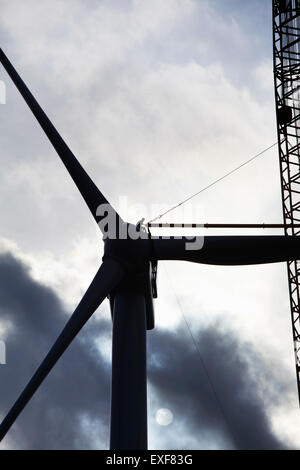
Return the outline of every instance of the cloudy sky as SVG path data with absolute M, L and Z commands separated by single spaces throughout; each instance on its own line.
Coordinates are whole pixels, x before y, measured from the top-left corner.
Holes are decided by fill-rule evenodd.
M 111 203 L 131 222 L 154 217 L 204 187 L 276 141 L 272 61 L 271 0 L 89 0 L 27 0 L 0 0 L 0 44 L 76 156 Z M 262 266 L 225 267 L 166 262 L 159 264 L 155 330 L 148 333 L 148 389 L 149 449 L 300 449 L 299 427 L 300 419 L 294 365 L 286 267 L 285 263 Z M 103 252 L 100 233 L 68 174 L 2 67 L 0 77 L 6 88 L 6 104 L 1 104 L 0 173 L 0 339 L 6 343 L 6 364 L 0 366 L 0 417 L 4 417 L 81 298 L 99 266 Z M 95 313 L 36 394 L 0 446 L 1 449 L 108 449 L 111 329 L 109 303 L 104 303 Z M 169 215 L 164 221 L 181 222 L 282 222 L 278 154 L 276 147 Z M 164 427 L 156 421 L 157 411 L 166 407 L 173 415 L 172 423 Z

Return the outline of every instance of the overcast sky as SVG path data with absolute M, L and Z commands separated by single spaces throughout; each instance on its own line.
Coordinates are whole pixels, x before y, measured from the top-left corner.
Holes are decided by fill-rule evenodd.
M 89 0 L 42 0 L 0 0 L 0 44 L 69 146 L 110 202 L 131 222 L 153 218 L 277 141 L 272 68 L 271 0 Z M 155 330 L 148 333 L 148 391 L 149 449 L 300 449 L 299 427 L 300 421 L 295 372 L 286 267 L 285 263 L 262 266 L 224 267 L 165 262 L 159 264 Z M 0 366 L 0 417 L 4 416 L 46 353 L 93 278 L 101 260 L 103 249 L 100 233 L 72 181 L 6 73 L 0 67 L 0 78 L 6 86 L 6 104 L 0 104 L 0 194 L 0 339 L 6 342 L 7 364 Z M 75 340 L 1 444 L 1 449 L 108 449 L 111 325 L 108 303 L 103 304 Z M 164 218 L 167 222 L 282 222 L 278 153 L 276 147 Z M 174 417 L 170 425 L 162 427 L 155 418 L 158 409 L 168 408 Z

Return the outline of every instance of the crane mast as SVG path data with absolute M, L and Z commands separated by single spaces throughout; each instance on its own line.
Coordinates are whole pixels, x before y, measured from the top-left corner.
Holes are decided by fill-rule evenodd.
M 300 235 L 300 230 L 297 226 L 300 221 L 300 0 L 273 0 L 273 53 L 275 94 L 278 142 L 281 182 L 283 216 L 285 228 L 285 235 Z M 290 303 L 291 309 L 292 331 L 294 346 L 297 382 L 299 403 L 300 403 L 300 260 L 287 262 Z

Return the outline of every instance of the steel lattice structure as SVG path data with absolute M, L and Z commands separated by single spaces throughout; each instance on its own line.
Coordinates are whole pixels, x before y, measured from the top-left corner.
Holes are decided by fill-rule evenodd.
M 300 235 L 300 230 L 296 226 L 300 221 L 300 0 L 273 0 L 273 45 L 274 77 L 277 123 L 279 158 L 280 162 L 283 215 L 285 227 L 285 235 Z M 299 402 L 300 402 L 300 260 L 287 261 L 293 338 L 294 344 L 297 382 Z

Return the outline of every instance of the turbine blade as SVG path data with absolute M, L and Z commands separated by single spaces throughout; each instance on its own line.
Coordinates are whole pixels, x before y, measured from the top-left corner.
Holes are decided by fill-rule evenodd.
M 34 97 L 13 66 L 1 48 L 0 48 L 0 61 L 8 74 L 21 94 L 50 141 L 73 180 L 90 210 L 97 223 L 103 219 L 105 215 L 97 215 L 96 213 L 98 206 L 104 204 L 109 205 L 112 216 L 116 216 L 118 221 L 123 222 L 122 220 L 88 175 L 69 148 L 51 122 Z
M 280 262 L 300 259 L 300 237 L 296 236 L 209 236 L 205 237 L 186 237 L 175 239 L 164 237 L 159 238 L 151 237 L 156 260 L 183 260 L 198 263 L 218 265 L 243 265 L 260 264 Z M 194 249 L 199 246 L 198 250 Z
M 13 406 L 0 425 L 0 442 L 31 398 L 75 337 L 90 317 L 109 293 L 119 282 L 122 279 L 124 272 L 120 265 L 112 259 L 108 258 L 102 264 L 83 298 L 76 309 L 47 355 Z

